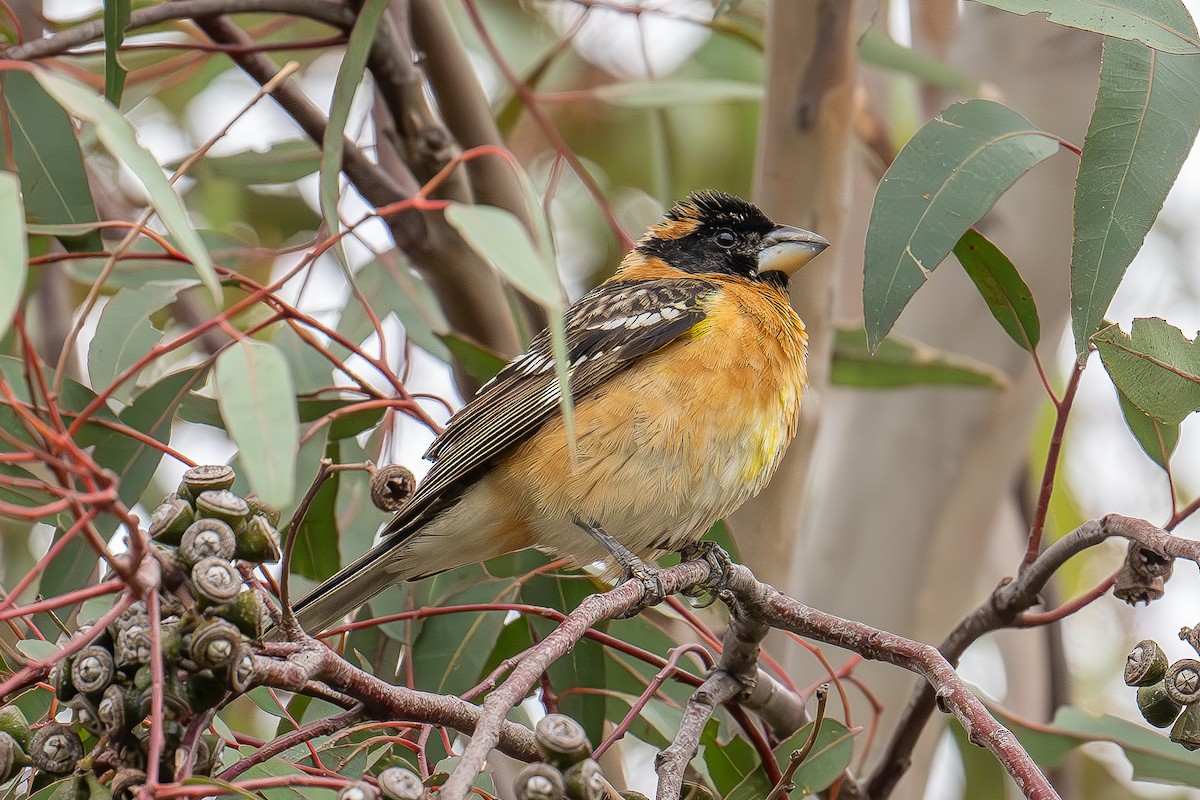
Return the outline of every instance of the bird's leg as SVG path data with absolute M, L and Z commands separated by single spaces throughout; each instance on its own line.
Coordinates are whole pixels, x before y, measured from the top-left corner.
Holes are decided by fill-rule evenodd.
M 636 615 L 643 608 L 661 603 L 665 598 L 666 594 L 660 578 L 654 568 L 648 566 L 635 554 L 608 533 L 593 519 L 583 519 L 575 515 L 572 520 L 574 524 L 588 534 L 606 550 L 623 570 L 621 582 L 637 579 L 644 586 L 644 595 L 641 603 L 629 616 Z
M 709 568 L 711 574 L 705 584 L 699 587 L 697 593 L 691 596 L 699 597 L 706 592 L 710 594 L 710 600 L 696 607 L 703 608 L 713 604 L 728 582 L 730 567 L 733 562 L 729 554 L 715 542 L 704 540 L 686 544 L 680 551 L 680 556 L 683 561 L 694 560 L 704 560 Z

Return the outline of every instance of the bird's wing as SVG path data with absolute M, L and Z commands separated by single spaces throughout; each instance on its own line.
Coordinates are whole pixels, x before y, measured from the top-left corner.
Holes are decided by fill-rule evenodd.
M 528 351 L 511 362 L 476 394 L 449 422 L 425 455 L 435 463 L 408 503 L 385 530 L 385 534 L 412 528 L 411 522 L 457 498 L 463 488 L 500 455 L 531 437 L 547 420 L 561 413 L 561 391 L 549 334 L 545 330 L 534 339 Z M 639 358 L 679 338 L 705 317 L 705 299 L 720 289 L 714 283 L 694 278 L 672 278 L 647 281 L 603 283 L 571 306 L 565 316 L 569 384 L 573 398 L 580 399 Z

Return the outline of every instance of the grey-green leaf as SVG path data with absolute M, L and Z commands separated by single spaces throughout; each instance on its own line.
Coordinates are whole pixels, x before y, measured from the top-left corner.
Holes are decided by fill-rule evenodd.
M 1157 318 L 1139 318 L 1134 320 L 1130 334 L 1126 335 L 1115 325 L 1105 328 L 1092 337 L 1098 348 L 1104 365 L 1115 385 L 1138 409 L 1156 420 L 1169 426 L 1177 425 L 1189 414 L 1200 409 L 1200 345 L 1186 338 L 1180 330 Z
M 124 41 L 126 30 L 130 22 L 131 0 L 105 0 L 104 5 L 105 71 L 105 96 L 113 106 L 119 107 L 126 79 L 126 69 L 120 61 L 119 49 Z
M 1034 352 L 1040 337 L 1040 322 L 1032 293 L 1008 257 L 992 242 L 973 228 L 962 235 L 954 249 L 955 256 L 976 286 L 994 317 L 1013 340 L 1026 351 Z
M 194 281 L 150 282 L 137 289 L 123 288 L 107 301 L 101 314 L 88 353 L 88 371 L 93 386 L 102 389 L 108 387 L 115 377 L 131 366 L 157 344 L 163 333 L 150 322 L 151 315 L 175 300 L 180 291 L 189 286 L 196 285 Z M 137 389 L 135 380 L 127 380 L 112 395 L 117 399 L 127 403 Z
M 1109 40 L 1105 42 L 1097 102 L 1084 143 L 1076 186 L 1071 271 L 1072 325 L 1078 358 L 1086 356 L 1089 337 L 1100 327 L 1108 307 L 1128 267 L 1141 246 L 1200 131 L 1200 57 L 1162 54 L 1136 42 Z M 1176 24 L 1196 32 L 1185 10 Z
M 240 341 L 221 353 L 216 360 L 215 377 L 218 404 L 228 432 L 237 445 L 249 485 L 267 504 L 284 507 L 293 499 L 296 458 L 299 441 L 299 423 L 291 377 L 286 360 L 274 347 L 256 342 Z
M 1148 415 L 1135 405 L 1124 393 L 1117 389 L 1119 404 L 1127 426 L 1147 456 L 1165 470 L 1169 470 L 1170 459 L 1178 443 L 1180 432 L 1180 426 L 1163 423 Z
M 0 261 L 0 338 L 6 333 L 22 299 L 27 273 L 27 241 L 25 229 L 25 213 L 21 198 L 21 186 L 17 176 L 7 172 L 0 172 L 0 253 L 6 254 Z
M 866 240 L 864 271 L 864 312 L 869 345 L 874 351 L 893 325 L 903 308 L 968 228 L 976 223 L 1023 173 L 1058 150 L 1058 139 L 1036 128 L 1017 112 L 992 101 L 974 100 L 954 105 L 923 127 L 900 152 L 880 183 L 874 202 Z
M 72 114 L 94 125 L 97 136 L 110 151 L 136 174 L 145 187 L 153 207 L 181 250 L 190 260 L 215 301 L 220 303 L 222 295 L 217 275 L 206 247 L 190 221 L 184 204 L 164 175 L 161 168 L 148 151 L 141 147 L 131 126 L 116 109 L 85 86 L 56 72 L 38 70 L 33 73 L 44 89 Z
M 919 342 L 897 336 L 890 336 L 882 341 L 873 354 L 868 350 L 865 332 L 860 328 L 843 328 L 836 331 L 831 377 L 833 384 L 863 388 L 891 388 L 923 384 L 1001 388 L 1007 385 L 1007 379 L 993 367 L 966 357 L 941 351 Z
M 1200 47 L 1194 27 L 1180 24 L 1179 12 L 1187 13 L 1180 0 L 976 0 L 977 2 L 1019 15 L 1042 12 L 1053 23 L 1121 39 L 1137 41 L 1161 51 L 1173 53 L 1199 53 Z
M 0 111 L 4 112 L 0 127 L 0 147 L 11 151 L 20 178 L 24 204 L 29 225 L 86 225 L 98 220 L 74 128 L 63 108 L 27 73 L 14 70 L 0 75 Z M 49 233 L 59 237 L 66 248 L 73 251 L 99 251 L 103 246 L 97 229 L 82 227 Z
M 674 78 L 655 81 L 633 81 L 600 86 L 592 91 L 596 98 L 614 105 L 633 108 L 662 108 L 683 105 L 707 105 L 734 102 L 756 102 L 762 99 L 765 89 L 760 83 L 723 79 L 700 79 Z

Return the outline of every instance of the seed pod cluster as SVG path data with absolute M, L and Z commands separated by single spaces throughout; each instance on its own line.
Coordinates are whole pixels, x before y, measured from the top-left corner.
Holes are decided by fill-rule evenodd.
M 145 779 L 150 717 L 156 692 L 161 690 L 165 745 L 157 772 L 164 781 L 185 774 L 210 774 L 219 757 L 220 742 L 211 736 L 184 742 L 185 727 L 194 716 L 215 707 L 231 694 L 247 692 L 254 679 L 254 656 L 249 642 L 262 636 L 267 612 L 258 592 L 247 586 L 235 561 L 262 563 L 279 559 L 278 513 L 251 497 L 245 499 L 231 491 L 235 471 L 224 465 L 189 468 L 179 488 L 153 511 L 149 529 L 164 567 L 157 622 L 162 658 L 162 683 L 155 685 L 153 629 L 145 601 L 135 602 L 106 628 L 94 632 L 88 645 L 54 665 L 49 678 L 57 699 L 73 712 L 73 722 L 51 721 L 31 726 L 17 706 L 0 706 L 0 784 L 29 768 L 52 778 L 70 775 L 82 766 L 104 765 L 113 798 L 133 798 Z
M 544 757 L 543 761 L 532 763 L 521 770 L 514 780 L 514 794 L 520 800 L 597 800 L 608 797 L 608 785 L 597 762 L 591 758 L 591 746 L 581 725 L 571 718 L 561 714 L 549 714 L 541 719 L 535 727 L 535 737 Z
M 1152 725 L 1162 728 L 1171 727 L 1169 738 L 1189 751 L 1200 749 L 1200 659 L 1184 658 L 1171 663 L 1160 646 L 1152 640 L 1143 640 L 1134 646 L 1127 658 L 1124 674 L 1125 684 L 1137 687 L 1137 704 L 1144 718 Z M 1186 641 L 1193 641 L 1188 635 L 1193 631 L 1186 629 L 1179 635 Z

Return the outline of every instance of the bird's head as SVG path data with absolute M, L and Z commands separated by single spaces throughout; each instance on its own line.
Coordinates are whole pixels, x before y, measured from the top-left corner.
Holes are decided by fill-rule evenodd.
M 784 285 L 790 276 L 830 245 L 821 235 L 802 229 L 775 223 L 753 204 L 732 195 L 715 191 L 695 192 L 674 205 L 660 222 L 650 227 L 634 250 L 643 257 L 660 259 L 676 269 L 695 274 L 727 274 Z

